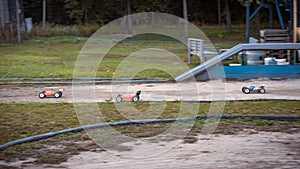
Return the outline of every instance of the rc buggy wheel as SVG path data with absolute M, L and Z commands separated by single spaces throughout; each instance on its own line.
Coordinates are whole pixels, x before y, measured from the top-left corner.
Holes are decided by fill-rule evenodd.
M 39 98 L 43 99 L 44 97 L 45 99 L 45 95 L 44 92 L 40 92 L 42 93 L 39 93 Z
M 263 88 L 260 88 L 259 91 L 259 93 L 263 94 L 267 91 Z
M 245 87 L 243 91 L 245 94 L 249 94 L 250 93 L 250 89 L 246 87 L 246 89 Z
M 119 96 L 117 97 L 116 98 L 116 102 L 119 102 L 117 103 L 122 102 L 122 98 Z
M 244 86 L 242 89 L 243 93 L 244 91 L 247 87 Z
M 60 92 L 56 92 L 54 95 L 55 99 L 56 98 L 62 97 L 61 96 Z
M 138 96 L 134 96 L 132 99 L 133 102 L 138 102 L 139 101 L 139 97 Z

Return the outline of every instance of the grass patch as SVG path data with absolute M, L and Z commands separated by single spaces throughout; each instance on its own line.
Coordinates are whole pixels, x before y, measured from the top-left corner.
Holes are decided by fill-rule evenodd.
M 73 104 L 31 103 L 33 104 L 0 104 L 1 113 L 0 122 L 0 133 L 1 137 L 0 144 L 2 144 L 14 140 L 39 134 L 66 129 L 68 128 L 80 126 L 74 109 Z M 299 101 L 259 101 L 251 102 L 245 101 L 247 102 L 230 102 L 225 105 L 224 114 L 259 115 L 285 115 L 300 116 L 300 106 Z M 126 120 L 128 119 L 117 110 L 113 103 L 98 103 L 99 107 L 102 113 L 100 117 L 104 117 L 106 122 L 112 122 Z M 158 118 L 174 118 L 178 116 L 178 112 L 180 109 L 180 102 L 168 102 L 162 114 L 153 115 L 149 113 L 149 117 Z M 146 102 L 132 103 L 129 102 L 122 105 L 125 107 L 131 105 L 137 109 L 139 114 L 125 114 L 134 117 L 139 117 L 140 113 L 144 113 L 142 117 L 146 116 L 150 107 L 150 103 Z M 200 108 L 197 114 L 202 115 L 208 114 L 210 106 L 210 103 L 200 103 L 200 107 Z M 86 113 L 88 118 L 93 118 L 88 122 L 93 123 L 99 123 L 96 116 L 100 116 L 98 112 L 93 112 L 92 114 Z M 258 125 L 272 125 L 267 121 L 262 120 L 257 122 Z M 203 123 L 200 121 L 195 123 L 195 125 L 200 127 Z M 132 132 L 136 130 L 134 127 L 132 130 L 128 130 L 127 132 Z M 199 104 L 199 103 L 189 103 L 192 104 Z M 243 121 L 247 121 L 247 119 L 243 119 Z
M 1 113 L 0 122 L 0 133 L 1 137 L 0 144 L 25 137 L 80 126 L 72 104 L 33 103 L 31 104 L 0 104 Z M 41 164 L 57 164 L 67 160 L 70 155 L 78 154 L 81 151 L 105 151 L 91 141 L 85 132 L 76 132 L 74 133 L 67 133 L 41 140 L 18 145 L 10 147 L 0 152 L 0 160 L 11 161 L 18 159 L 23 160 L 29 158 L 33 158 L 37 160 L 32 163 Z M 260 120 L 261 119 L 221 119 L 214 133 L 219 134 L 235 134 L 247 129 L 254 134 L 258 131 L 283 132 L 292 132 L 298 130 L 289 130 L 300 127 L 300 120 L 288 121 Z M 266 115 L 290 115 L 299 116 L 300 112 L 299 101 L 260 101 L 250 102 L 231 102 L 227 103 L 223 114 Z M 151 137 L 160 134 L 170 127 L 174 123 L 150 123 L 146 124 L 139 124 L 119 126 L 113 127 L 118 131 L 130 137 Z M 113 103 L 98 103 L 101 110 L 106 121 L 116 121 L 127 120 L 124 116 L 117 111 Z M 181 102 L 168 102 L 163 112 L 157 118 L 172 118 L 177 117 Z M 184 138 L 183 142 L 188 143 L 192 143 L 196 141 L 194 136 L 201 132 L 206 120 L 200 119 L 195 121 L 189 134 Z M 124 104 L 124 106 L 132 106 L 141 112 L 137 113 L 147 113 L 151 107 L 150 102 L 129 103 Z M 197 115 L 203 115 L 207 113 L 211 104 L 207 103 L 189 103 L 192 104 L 201 104 Z M 104 135 L 100 135 L 99 139 L 106 139 L 105 134 L 108 134 L 104 127 L 96 130 L 103 130 Z M 165 138 L 165 141 L 173 141 L 176 137 Z M 120 146 L 117 151 L 128 151 L 128 149 L 124 149 Z M 269 111 L 270 107 L 275 110 L 277 112 Z M 98 118 L 92 114 L 93 120 Z M 261 105 L 259 110 L 257 105 Z M 109 144 L 111 140 L 106 142 Z
M 246 43 L 245 31 L 246 29 L 244 25 L 234 25 L 232 28 L 232 33 L 227 33 L 226 27 L 222 26 L 223 27 L 210 26 L 200 27 L 200 30 L 204 32 L 205 34 L 211 41 L 214 45 L 216 47 L 218 47 L 226 49 L 230 48 L 240 43 Z
M 234 114 L 253 115 L 266 115 L 266 113 L 270 115 L 289 115 L 293 116 L 300 115 L 300 106 L 299 101 L 249 101 L 245 102 L 231 102 L 230 104 L 226 104 L 225 109 L 226 114 Z
M 80 126 L 73 108 L 73 104 L 46 104 L 40 103 L 42 104 L 1 104 L 1 116 L 0 120 L 1 128 L 1 143 L 2 143 L 14 140 L 39 134 L 46 133 L 51 131 L 55 131 L 71 127 Z
M 1 60 L 0 67 L 1 78 L 41 78 L 45 77 L 54 78 L 69 78 L 73 77 L 73 73 L 76 61 L 80 51 L 88 39 L 87 37 L 75 36 L 65 36 L 70 34 L 64 34 L 64 36 L 38 36 L 35 38 L 24 42 L 20 44 L 6 45 L 0 45 Z M 168 37 L 159 35 L 150 35 L 145 34 L 128 38 L 119 43 L 112 48 L 105 57 L 99 66 L 96 76 L 98 77 L 109 78 L 113 77 L 115 71 L 125 58 L 135 52 L 148 48 L 157 48 L 165 50 L 175 54 L 186 63 L 187 61 L 187 47 L 178 41 Z M 242 36 L 244 29 L 239 26 L 235 26 L 232 34 L 227 34 L 225 28 L 207 27 L 201 28 L 218 48 L 229 48 L 239 43 L 244 41 Z M 135 78 L 170 78 L 170 75 L 157 70 L 147 70 L 136 75 Z M 177 70 L 175 65 L 168 65 L 163 67 L 169 67 L 178 74 L 179 74 L 186 70 Z M 190 69 L 198 64 L 198 57 L 193 57 L 193 64 L 188 65 Z M 136 65 L 155 60 L 153 57 L 152 60 L 137 60 Z
M 0 45 L 1 60 L 0 67 L 1 78 L 21 77 L 26 78 L 49 77 L 65 78 L 73 76 L 73 71 L 76 59 L 83 44 L 86 40 L 81 41 L 77 41 L 78 37 L 62 37 L 42 38 L 30 40 L 21 44 L 9 45 Z
M 63 36 L 82 36 L 86 37 L 90 36 L 100 28 L 101 27 L 97 24 L 79 25 L 60 25 L 47 23 L 46 27 L 42 28 L 44 27 L 41 25 L 34 25 L 33 29 L 30 35 L 30 36 L 35 37 L 44 37 Z

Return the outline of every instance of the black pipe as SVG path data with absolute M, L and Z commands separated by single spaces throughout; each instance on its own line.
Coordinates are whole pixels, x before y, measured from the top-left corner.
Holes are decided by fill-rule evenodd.
M 198 116 L 187 118 L 177 118 L 155 119 L 134 120 L 115 122 L 99 123 L 101 124 L 94 124 L 72 128 L 67 129 L 59 131 L 42 134 L 25 138 L 13 141 L 0 145 L 0 150 L 2 150 L 8 147 L 19 144 L 28 142 L 35 141 L 46 138 L 55 136 L 61 134 L 71 132 L 81 131 L 81 130 L 94 128 L 112 126 L 118 126 L 134 124 L 155 123 L 165 122 L 186 121 L 193 121 L 197 119 L 205 119 L 209 118 L 224 119 L 248 118 L 254 119 L 275 120 L 296 120 L 300 119 L 300 116 L 267 116 L 247 115 L 206 115 L 202 116 Z

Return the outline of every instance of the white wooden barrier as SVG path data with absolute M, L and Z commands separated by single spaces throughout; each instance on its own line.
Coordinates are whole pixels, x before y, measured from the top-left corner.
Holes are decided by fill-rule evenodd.
M 192 59 L 191 60 L 192 55 L 195 55 L 199 57 L 201 63 L 205 62 L 207 56 L 215 56 L 219 54 L 219 52 L 216 52 L 215 48 L 209 47 L 208 47 L 204 44 L 204 40 L 200 39 L 190 38 L 188 38 L 188 64 L 190 64 Z

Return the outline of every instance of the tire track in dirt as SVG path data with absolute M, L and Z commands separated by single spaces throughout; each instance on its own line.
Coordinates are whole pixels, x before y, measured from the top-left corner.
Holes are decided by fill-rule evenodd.
M 141 101 L 203 101 L 228 100 L 242 100 L 265 99 L 277 99 L 300 100 L 300 79 L 289 79 L 287 80 L 259 80 L 237 81 L 228 81 L 223 83 L 225 86 L 225 91 L 212 89 L 211 82 L 196 82 L 197 87 L 200 94 L 197 96 L 193 91 L 186 93 L 181 93 L 181 88 L 175 83 L 135 83 L 130 85 L 129 88 L 130 93 L 134 93 L 138 90 L 142 90 Z M 39 92 L 47 85 L 0 85 L 0 103 L 60 103 L 64 102 L 69 103 L 73 103 L 72 85 L 58 87 L 64 87 L 66 90 L 61 98 L 48 98 L 40 99 L 38 96 Z M 95 97 L 85 100 L 85 102 L 114 102 L 116 96 L 120 93 L 124 93 L 124 91 L 117 91 L 117 90 L 112 91 L 112 86 L 107 84 L 101 85 L 84 85 L 80 86 L 80 91 L 84 92 L 95 89 Z M 249 86 L 253 85 L 258 86 L 265 83 L 266 87 L 266 93 L 264 94 L 255 93 L 251 94 L 246 94 L 242 93 L 241 88 L 244 86 Z M 225 92 L 225 96 L 217 99 L 213 98 L 213 94 L 222 96 Z M 182 94 L 189 96 L 184 99 L 182 99 Z M 114 86 L 113 89 L 117 89 Z

